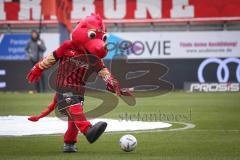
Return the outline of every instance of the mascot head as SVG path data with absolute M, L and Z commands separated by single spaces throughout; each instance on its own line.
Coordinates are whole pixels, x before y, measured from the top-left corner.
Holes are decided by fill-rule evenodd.
M 81 49 L 83 49 L 89 53 L 98 57 L 99 58 L 103 58 L 106 56 L 107 52 L 106 42 L 107 38 L 105 25 L 104 25 L 102 20 L 99 15 L 93 14 L 91 14 L 91 15 L 80 21 L 75 28 L 72 33 L 72 42 Z

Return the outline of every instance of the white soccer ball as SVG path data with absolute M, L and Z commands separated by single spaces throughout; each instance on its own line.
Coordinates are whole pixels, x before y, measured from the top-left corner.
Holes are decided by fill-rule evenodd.
M 123 151 L 130 152 L 134 150 L 136 148 L 137 144 L 137 139 L 132 135 L 125 135 L 121 137 L 119 142 L 120 146 Z

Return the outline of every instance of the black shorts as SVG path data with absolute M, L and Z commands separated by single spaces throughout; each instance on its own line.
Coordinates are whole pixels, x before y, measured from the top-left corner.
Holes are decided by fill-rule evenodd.
M 59 113 L 63 115 L 67 115 L 67 108 L 71 106 L 76 104 L 80 104 L 83 108 L 84 98 L 84 97 L 79 95 L 75 95 L 71 92 L 67 92 L 65 93 L 57 93 L 57 108 L 56 108 Z

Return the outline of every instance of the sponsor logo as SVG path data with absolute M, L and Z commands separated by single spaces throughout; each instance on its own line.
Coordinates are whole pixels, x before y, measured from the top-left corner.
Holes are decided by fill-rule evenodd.
M 238 65 L 235 74 L 236 72 L 236 77 L 238 82 L 240 82 L 240 60 L 239 58 L 235 58 L 231 57 L 232 58 L 227 58 L 223 60 L 218 58 L 209 58 L 204 60 L 200 65 L 198 69 L 198 78 L 199 82 L 204 83 L 205 83 L 205 79 L 203 75 L 203 70 L 206 69 L 207 65 L 213 63 L 214 63 L 218 64 L 217 73 L 217 78 L 219 83 L 224 83 L 228 82 L 230 74 L 229 69 L 227 64 L 230 63 L 236 63 Z
M 89 65 L 87 63 L 76 58 L 70 58 L 70 62 L 74 63 L 77 67 L 78 65 L 78 68 L 84 68 L 88 69 L 89 67 Z
M 1 34 L 0 37 L 0 52 L 1 50 L 0 59 L 3 60 L 16 60 L 20 59 L 23 60 L 27 60 L 28 58 L 28 57 L 25 50 L 27 44 L 30 39 L 30 34 Z
M 157 40 L 149 41 L 148 39 L 144 40 L 145 39 L 139 40 L 127 40 L 113 34 L 110 34 L 110 35 L 107 42 L 108 54 L 105 58 L 106 59 L 111 59 L 116 56 L 121 56 L 123 55 L 128 56 L 132 56 L 133 59 L 134 58 L 140 58 L 138 57 L 144 58 L 148 57 L 148 58 L 156 56 L 160 57 L 164 56 L 165 57 L 173 56 L 171 54 L 171 48 L 172 48 L 170 40 Z M 132 58 L 131 57 L 127 57 L 130 58 Z
M 239 92 L 240 90 L 240 84 L 238 83 L 192 83 L 186 87 L 188 91 L 193 92 Z

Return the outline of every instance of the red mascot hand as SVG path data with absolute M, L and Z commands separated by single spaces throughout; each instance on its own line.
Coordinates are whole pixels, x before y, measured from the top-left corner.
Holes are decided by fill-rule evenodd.
M 120 85 L 118 81 L 111 76 L 109 77 L 108 77 L 106 81 L 107 87 L 106 89 L 112 92 L 117 94 L 119 97 L 121 94 Z
M 43 70 L 39 68 L 39 64 L 37 63 L 31 70 L 28 74 L 27 77 L 29 83 L 34 83 L 38 81 L 42 74 Z
M 27 119 L 30 121 L 34 121 L 34 122 L 39 120 L 41 118 L 38 116 L 32 116 Z

